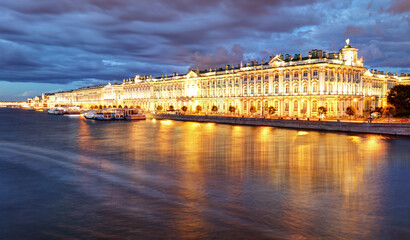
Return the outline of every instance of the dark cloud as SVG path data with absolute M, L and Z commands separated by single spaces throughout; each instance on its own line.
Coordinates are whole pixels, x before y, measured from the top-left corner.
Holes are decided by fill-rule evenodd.
M 351 38 L 351 43 L 358 48 L 365 58 L 365 63 L 375 67 L 385 64 L 392 68 L 396 67 L 406 71 L 410 70 L 403 62 L 408 61 L 410 32 L 409 27 L 410 18 L 406 14 L 409 10 L 409 1 L 397 0 L 386 4 L 384 0 L 361 1 L 357 0 L 351 1 L 259 0 L 172 0 L 43 0 L 39 1 L 25 0 L 14 1 L 0 0 L 0 81 L 64 83 L 80 82 L 84 84 L 119 80 L 139 74 L 151 74 L 155 76 L 177 72 L 184 73 L 190 68 L 213 68 L 255 59 L 267 61 L 269 56 L 281 53 L 307 53 L 310 49 L 319 48 L 329 51 L 338 51 L 344 44 L 344 38 Z M 386 10 L 378 12 L 381 7 Z
M 394 0 L 390 6 L 386 11 L 388 12 L 399 13 L 409 12 L 410 10 L 410 1 L 406 0 Z
M 345 32 L 344 31 L 344 36 L 358 36 L 366 34 L 366 30 L 361 27 L 352 26 L 348 25 L 350 26 L 347 26 Z

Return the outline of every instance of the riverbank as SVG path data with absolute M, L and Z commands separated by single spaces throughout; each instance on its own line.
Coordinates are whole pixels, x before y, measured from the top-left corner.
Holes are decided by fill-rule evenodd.
M 377 123 L 347 122 L 319 121 L 297 120 L 280 119 L 258 118 L 215 116 L 191 115 L 160 114 L 149 114 L 147 117 L 160 120 L 163 119 L 167 119 L 181 121 L 210 122 L 226 124 L 241 125 L 264 126 L 309 130 L 330 131 L 344 132 L 361 133 L 381 134 L 390 135 L 410 136 L 410 123 Z

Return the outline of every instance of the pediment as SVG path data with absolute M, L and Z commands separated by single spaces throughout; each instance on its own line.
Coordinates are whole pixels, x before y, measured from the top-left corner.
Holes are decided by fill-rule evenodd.
M 192 70 L 186 74 L 187 78 L 194 78 L 198 77 L 198 74 Z
M 269 65 L 274 66 L 280 66 L 284 64 L 286 62 L 279 56 L 281 55 L 276 55 L 276 56 L 272 58 L 269 62 Z

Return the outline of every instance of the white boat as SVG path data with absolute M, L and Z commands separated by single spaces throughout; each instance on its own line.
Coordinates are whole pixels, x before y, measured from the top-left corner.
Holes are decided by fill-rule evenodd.
M 115 109 L 113 112 L 113 116 L 115 120 L 123 120 L 125 119 L 125 115 L 123 110 L 121 109 Z
M 145 113 L 143 109 L 135 108 L 137 109 L 123 109 L 125 118 L 127 120 L 145 120 L 146 118 Z
M 94 115 L 94 119 L 97 120 L 113 120 L 114 118 L 114 116 L 112 112 L 98 112 Z
M 85 112 L 83 116 L 87 119 L 94 119 L 95 114 L 96 116 L 96 111 L 92 110 Z
M 58 115 L 62 115 L 64 114 L 64 110 L 60 109 L 49 109 L 48 112 L 48 114 Z
M 68 107 L 66 111 L 67 114 L 78 114 L 82 113 L 79 111 L 81 110 L 80 107 L 74 106 L 76 107 Z

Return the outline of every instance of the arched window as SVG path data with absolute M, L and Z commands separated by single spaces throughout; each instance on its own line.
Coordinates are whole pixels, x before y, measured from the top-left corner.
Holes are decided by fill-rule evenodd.
M 296 99 L 293 103 L 293 111 L 298 111 L 298 102 Z
M 250 87 L 250 94 L 254 94 L 254 86 L 252 84 Z
M 248 102 L 244 101 L 243 105 L 245 112 L 247 109 L 247 103 Z
M 289 103 L 287 100 L 285 103 L 285 111 L 289 111 Z
M 317 112 L 318 107 L 317 106 L 317 101 L 315 100 L 313 101 L 312 102 L 312 112 Z
M 274 90 L 275 92 L 273 93 L 278 94 L 279 92 L 279 85 L 277 84 L 274 85 Z
M 257 87 L 257 94 L 261 94 L 261 84 L 258 84 Z
M 274 108 L 278 111 L 279 110 L 278 107 L 278 101 L 275 101 L 274 104 Z
M 304 83 L 303 86 L 303 92 L 306 93 L 308 92 L 308 88 L 306 83 Z
M 264 93 L 267 94 L 268 94 L 269 90 L 269 85 L 266 84 L 265 86 Z
M 248 88 L 247 90 L 247 85 L 243 85 L 243 91 L 244 95 L 247 95 L 248 91 L 247 92 Z
M 261 109 L 261 101 L 258 101 L 257 104 L 257 110 L 260 111 Z
M 333 83 L 330 83 L 330 85 L 329 92 L 333 92 Z
M 286 84 L 285 87 L 285 93 L 289 93 L 290 92 L 289 88 L 289 84 Z
M 295 90 L 292 92 L 297 93 L 299 92 L 298 86 L 300 86 L 298 84 L 294 84 L 293 86 L 293 90 Z
M 314 94 L 315 92 L 316 94 L 318 89 L 317 88 L 317 83 L 313 83 L 312 86 Z

